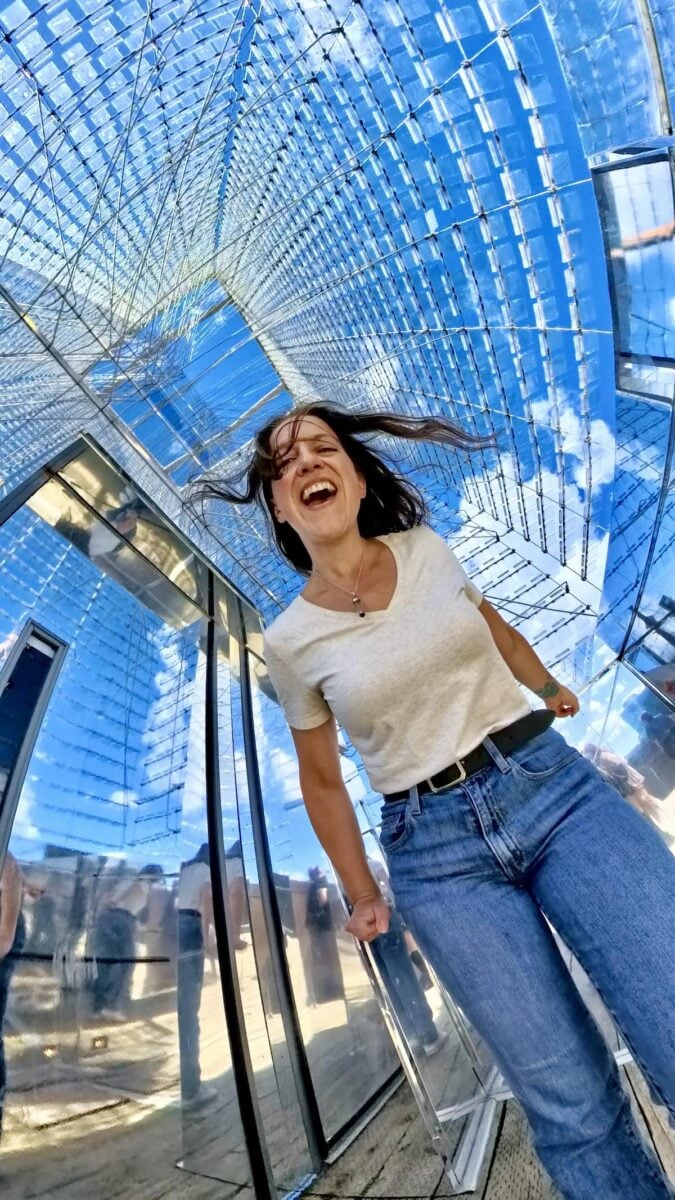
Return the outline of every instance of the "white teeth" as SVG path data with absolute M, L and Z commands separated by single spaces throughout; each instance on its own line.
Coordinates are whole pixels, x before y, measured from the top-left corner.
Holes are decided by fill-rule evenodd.
M 336 487 L 330 481 L 324 480 L 318 480 L 307 486 L 302 492 L 301 496 L 303 503 L 307 501 L 311 495 L 318 491 L 329 489 L 331 494 L 336 494 Z

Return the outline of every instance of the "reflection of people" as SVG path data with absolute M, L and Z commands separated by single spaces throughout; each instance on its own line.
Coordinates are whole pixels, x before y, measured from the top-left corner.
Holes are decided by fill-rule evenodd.
M 22 891 L 22 874 L 14 856 L 7 851 L 0 876 L 0 1137 L 2 1133 L 2 1125 L 6 1087 L 6 1062 L 3 1029 L 11 980 L 25 942 L 26 931 L 24 918 L 21 911 Z
M 178 1021 L 182 1100 L 186 1108 L 200 1105 L 213 1098 L 215 1092 L 201 1084 L 199 1011 L 203 984 L 205 953 L 213 920 L 213 908 L 208 843 L 203 843 L 193 858 L 182 864 L 179 876 L 177 905 L 178 909 Z
M 437 1030 L 432 1013 L 412 964 L 405 941 L 405 929 L 398 910 L 394 909 L 390 913 L 389 928 L 372 941 L 371 949 L 411 1049 L 428 1057 L 437 1053 L 448 1039 L 448 1033 Z
M 241 936 L 241 930 L 246 908 L 246 885 L 244 877 L 241 842 L 237 839 L 226 852 L 226 874 L 231 918 L 232 916 L 234 946 L 236 950 L 242 950 L 247 948 L 248 944 Z
M 210 494 L 241 502 L 262 500 L 281 551 L 308 579 L 301 595 L 266 629 L 265 654 L 269 674 L 287 716 L 299 758 L 301 787 L 308 814 L 354 908 L 347 929 L 369 941 L 388 929 L 389 910 L 370 871 L 354 810 L 342 778 L 335 723 L 338 719 L 359 752 L 372 787 L 385 795 L 381 835 L 398 909 L 436 974 L 489 1046 L 529 1119 L 540 1158 L 567 1200 L 665 1199 L 669 1191 L 656 1162 L 640 1139 L 613 1060 L 570 977 L 543 912 L 595 981 L 660 1099 L 675 1113 L 675 863 L 658 834 L 549 723 L 578 712 L 578 699 L 548 672 L 523 636 L 508 625 L 474 587 L 444 540 L 423 523 L 428 512 L 420 493 L 375 453 L 369 441 L 376 434 L 470 449 L 482 444 L 443 418 L 340 410 L 318 403 L 273 420 L 255 436 L 243 495 L 235 484 L 208 482 Z M 546 707 L 532 713 L 518 682 L 539 694 Z
M 411 932 L 406 927 L 404 930 L 404 937 L 409 956 L 417 971 L 423 988 L 426 992 L 433 987 L 433 982 L 429 973 L 427 965 Z
M 319 866 L 309 869 L 309 885 L 305 921 L 309 936 L 310 954 L 308 965 L 311 1003 L 318 1004 L 342 998 L 344 994 L 335 930 L 326 875 Z
M 430 1057 L 438 1052 L 448 1039 L 447 1033 L 439 1031 L 435 1025 L 432 1011 L 425 997 L 413 966 L 406 942 L 407 931 L 399 913 L 394 906 L 394 900 L 385 866 L 381 862 L 369 857 L 368 864 L 386 902 L 390 908 L 389 928 L 372 941 L 371 950 L 404 1032 L 412 1050 Z
M 151 994 L 175 985 L 176 913 L 173 893 L 165 885 L 163 878 L 158 878 L 150 887 L 145 914 L 145 953 L 148 958 L 158 960 L 147 964 L 144 988 L 145 994 Z
M 584 753 L 625 799 L 646 816 L 659 828 L 667 840 L 675 836 L 675 830 L 668 818 L 667 806 L 648 791 L 645 785 L 645 778 L 620 755 L 589 742 L 583 748 Z
M 147 905 L 152 880 L 160 878 L 163 873 L 161 866 L 149 863 L 136 876 L 119 881 L 105 900 L 96 917 L 93 936 L 93 947 L 96 960 L 96 973 L 93 990 L 93 1011 L 104 1019 L 116 1021 L 124 1020 L 130 996 L 130 989 L 136 951 L 137 924 Z
M 651 792 L 663 800 L 675 793 L 675 715 L 672 711 L 656 713 L 643 710 L 640 714 L 640 720 L 643 727 L 643 736 L 637 748 L 630 754 L 637 767 L 646 777 Z
M 126 544 L 111 531 L 114 530 L 132 540 L 137 526 L 139 511 L 143 509 L 142 502 L 134 498 L 131 492 L 125 492 L 126 503 L 109 511 L 106 515 L 107 522 L 112 529 L 103 523 L 98 521 L 93 525 L 89 539 L 88 554 L 94 560 L 110 555 L 114 555 Z

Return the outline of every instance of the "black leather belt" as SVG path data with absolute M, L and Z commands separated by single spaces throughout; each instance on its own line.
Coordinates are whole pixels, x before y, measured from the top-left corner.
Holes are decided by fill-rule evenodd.
M 487 749 L 482 743 L 462 759 L 458 760 L 430 778 L 417 783 L 417 790 L 419 794 L 439 792 L 461 781 L 494 762 Z M 538 709 L 533 711 L 504 728 L 489 735 L 490 739 L 502 754 L 507 754 L 550 727 L 554 719 L 554 713 L 545 709 Z M 384 794 L 383 799 L 388 802 L 409 798 L 411 788 L 389 794 Z

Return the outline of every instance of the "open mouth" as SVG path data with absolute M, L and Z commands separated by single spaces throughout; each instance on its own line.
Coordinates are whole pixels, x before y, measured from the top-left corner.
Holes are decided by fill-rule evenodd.
M 334 498 L 337 493 L 335 485 L 326 480 L 319 480 L 306 486 L 301 493 L 301 500 L 304 506 L 314 508 L 320 507 L 328 503 Z

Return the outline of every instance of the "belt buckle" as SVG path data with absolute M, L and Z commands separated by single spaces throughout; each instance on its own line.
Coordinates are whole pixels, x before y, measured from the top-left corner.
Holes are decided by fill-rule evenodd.
M 461 760 L 457 760 L 450 765 L 457 768 L 459 773 L 457 779 L 441 787 L 434 787 L 431 777 L 428 781 L 430 790 L 433 794 L 437 794 L 445 790 L 449 787 L 453 787 L 462 782 L 466 777 L 466 771 Z

